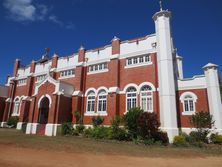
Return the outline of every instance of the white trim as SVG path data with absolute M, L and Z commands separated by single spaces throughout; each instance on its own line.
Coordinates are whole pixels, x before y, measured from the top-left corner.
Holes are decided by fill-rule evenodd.
M 119 93 L 119 88 L 117 87 L 110 87 L 108 91 L 108 93 Z
M 120 93 L 125 93 L 126 94 L 127 89 L 130 87 L 135 87 L 137 91 L 137 94 L 139 94 L 139 92 L 138 85 L 137 85 L 133 83 L 131 83 L 127 84 L 124 88 L 124 90 Z
M 180 99 L 181 103 L 183 101 L 185 97 L 190 95 L 191 96 L 194 98 L 194 102 L 196 102 L 198 98 L 197 98 L 196 94 L 195 94 L 192 92 L 185 92 L 181 94 Z
M 187 116 L 191 116 L 195 114 L 196 110 L 196 103 L 198 98 L 197 98 L 196 94 L 195 94 L 192 92 L 183 92 L 185 93 L 181 94 L 180 98 L 180 102 L 181 102 L 183 106 L 183 110 L 182 115 Z M 186 96 L 191 96 L 193 99 L 193 110 L 195 111 L 185 111 L 185 107 L 184 100 Z
M 96 89 L 91 87 L 90 89 L 89 87 L 85 93 L 85 97 L 87 97 L 87 96 L 90 91 L 94 91 L 95 95 L 97 94 L 97 90 Z
M 48 123 L 47 125 L 46 123 L 45 134 L 47 136 L 56 136 L 57 132 L 58 125 L 59 126 L 62 124 L 52 124 Z
M 144 82 L 140 84 L 138 88 L 139 90 L 140 91 L 142 87 L 147 85 L 151 87 L 153 92 L 157 90 L 156 89 L 154 85 L 150 82 Z
M 87 75 L 97 74 L 100 73 L 104 73 L 110 71 L 108 69 L 104 69 L 104 70 L 93 71 L 87 72 Z
M 108 116 L 108 113 L 106 112 L 86 112 L 85 111 L 84 116 Z
M 156 53 L 157 52 L 156 49 L 148 49 L 150 50 L 145 49 L 147 50 L 138 51 L 126 54 L 120 54 L 120 58 L 118 59 L 122 59 L 129 58 L 139 56 L 146 54 Z
M 60 77 L 57 79 L 61 80 L 70 78 L 74 78 L 76 76 L 74 75 L 68 75 L 70 76 Z
M 74 91 L 72 95 L 72 96 L 76 96 L 83 97 L 83 92 L 81 91 Z
M 105 94 L 108 95 L 108 91 L 109 91 L 106 87 L 102 86 L 98 88 L 96 92 L 96 96 L 98 96 L 98 93 L 102 90 L 103 90 L 107 93 Z
M 38 103 L 38 108 L 40 108 L 41 102 L 43 98 L 47 97 L 49 100 L 49 108 L 51 108 L 52 100 L 50 95 L 46 94 L 44 95 L 42 95 L 39 100 Z
M 152 65 L 154 63 L 150 62 L 145 62 L 147 63 L 141 63 L 130 65 L 125 65 L 124 69 L 125 68 L 126 69 L 139 67 Z
M 22 124 L 23 126 L 24 122 L 18 122 L 16 128 L 17 130 L 21 130 L 22 128 Z

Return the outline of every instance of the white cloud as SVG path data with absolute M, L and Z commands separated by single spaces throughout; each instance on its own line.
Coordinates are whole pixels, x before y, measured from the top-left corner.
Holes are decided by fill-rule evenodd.
M 43 4 L 32 3 L 35 1 L 33 0 L 4 0 L 3 3 L 4 8 L 7 9 L 9 18 L 15 21 L 21 22 L 40 21 L 50 21 L 60 26 L 61 27 L 68 29 L 74 29 L 75 27 L 75 26 L 72 22 L 68 22 L 67 24 L 60 20 L 56 15 L 52 14 L 49 15 L 50 11 L 51 11 L 50 8 Z
M 58 19 L 57 16 L 53 15 L 50 15 L 49 18 L 50 21 L 57 24 L 61 26 L 63 26 L 63 22 Z
M 9 17 L 15 21 L 31 21 L 40 20 L 44 20 L 45 17 L 48 11 L 48 9 L 46 5 L 38 4 L 40 5 L 35 5 L 33 4 L 33 0 L 4 0 L 3 5 L 8 11 Z

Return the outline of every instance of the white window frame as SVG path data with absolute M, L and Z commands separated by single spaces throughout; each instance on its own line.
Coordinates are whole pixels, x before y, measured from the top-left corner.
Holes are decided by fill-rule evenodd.
M 70 78 L 75 76 L 75 69 L 70 69 L 66 70 L 60 71 L 60 75 L 59 79 L 63 79 Z
M 89 114 L 93 113 L 91 114 L 95 113 L 96 98 L 96 93 L 94 91 L 90 91 L 87 96 L 86 111 L 86 113 L 91 113 Z M 94 103 L 94 107 L 92 108 L 93 103 Z M 89 104 L 90 101 L 90 107 L 89 107 L 88 103 Z M 91 110 L 92 109 L 94 110 Z
M 142 66 L 147 65 L 151 65 L 152 63 L 151 59 L 150 54 L 146 54 L 144 55 L 132 57 L 126 59 L 126 64 L 125 68 L 129 68 Z
M 127 112 L 131 109 L 137 107 L 138 100 L 137 99 L 137 89 L 135 87 L 131 86 L 128 88 L 127 87 L 126 94 L 126 112 Z M 130 108 L 128 108 L 128 100 L 130 100 Z M 130 90 L 131 89 L 135 89 L 135 91 L 133 92 L 128 90 Z M 134 103 L 135 105 L 133 108 Z M 135 100 L 135 104 L 134 102 Z
M 97 99 L 97 113 L 100 115 L 106 114 L 107 112 L 107 94 L 105 90 L 101 90 L 98 94 Z M 100 106 L 100 101 L 103 109 L 101 111 L 99 110 Z M 105 103 L 105 109 L 103 108 L 104 106 Z
M 105 63 L 100 63 L 92 65 L 89 65 L 88 68 L 88 73 L 86 74 L 90 74 L 88 75 L 93 74 L 105 72 L 108 72 L 108 66 L 107 62 L 103 62 Z
M 36 83 L 38 83 L 44 80 L 45 78 L 46 80 L 47 75 L 46 74 L 42 75 L 36 76 Z
M 12 116 L 19 116 L 20 114 L 21 105 L 22 99 L 18 97 L 16 97 L 14 101 L 14 104 Z
M 18 84 L 16 85 L 21 86 L 25 86 L 27 83 L 27 78 L 23 79 L 19 79 L 18 81 Z
M 185 92 L 180 96 L 180 100 L 183 106 L 183 110 L 182 115 L 191 115 L 195 114 L 196 110 L 196 108 L 197 96 L 192 92 Z M 190 110 L 191 104 L 190 106 L 190 101 L 192 101 L 193 109 L 193 111 Z M 185 104 L 186 106 L 186 101 L 188 101 L 188 111 L 186 111 L 186 107 Z
M 142 110 L 143 108 L 144 112 L 153 112 L 154 105 L 153 102 L 153 92 L 151 86 L 147 85 L 145 85 L 141 88 L 140 93 L 140 106 Z M 143 99 L 145 99 L 145 110 L 143 107 Z M 148 90 L 142 90 L 146 87 L 148 87 Z

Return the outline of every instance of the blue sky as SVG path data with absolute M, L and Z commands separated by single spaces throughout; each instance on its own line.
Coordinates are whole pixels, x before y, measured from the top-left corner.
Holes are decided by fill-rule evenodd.
M 33 59 L 38 60 L 43 53 L 46 47 L 50 48 L 50 55 L 56 53 L 61 56 L 69 55 L 76 52 L 81 44 L 87 49 L 96 48 L 110 43 L 113 36 L 117 36 L 123 40 L 144 36 L 156 32 L 152 18 L 153 14 L 159 10 L 159 5 L 158 0 L 1 0 L 0 4 L 0 84 L 4 83 L 7 75 L 12 73 L 14 62 L 16 58 L 22 59 L 22 64 L 29 64 Z M 215 63 L 222 67 L 222 14 L 221 10 L 222 4 L 222 0 L 164 0 L 164 8 L 172 11 L 173 16 L 172 25 L 174 41 L 180 55 L 184 57 L 184 69 L 185 77 L 190 77 L 194 75 L 203 73 L 202 67 L 209 62 Z

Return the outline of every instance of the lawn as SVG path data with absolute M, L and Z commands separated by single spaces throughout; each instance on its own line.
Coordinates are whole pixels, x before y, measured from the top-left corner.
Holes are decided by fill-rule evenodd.
M 149 157 L 179 157 L 177 158 L 184 157 L 195 157 L 218 156 L 222 156 L 222 146 L 211 146 L 202 148 L 194 147 L 188 147 L 162 146 L 153 146 L 137 145 L 131 142 L 122 142 L 107 140 L 96 140 L 82 137 L 74 136 L 69 136 L 65 137 L 61 136 L 55 137 L 51 137 L 31 135 L 26 135 L 20 131 L 13 129 L 0 129 L 0 146 L 5 145 L 22 148 L 30 148 L 38 150 L 63 151 L 70 153 L 84 153 L 101 154 L 124 155 L 128 156 Z

